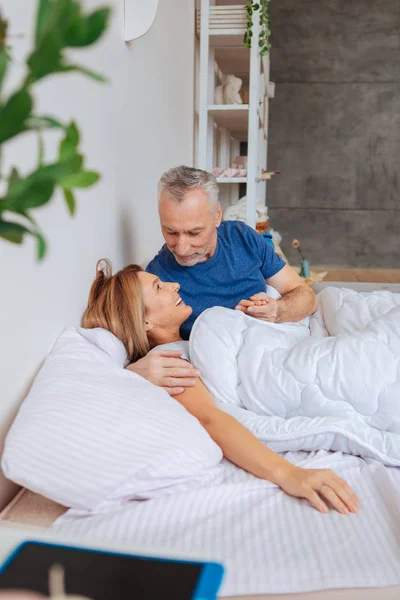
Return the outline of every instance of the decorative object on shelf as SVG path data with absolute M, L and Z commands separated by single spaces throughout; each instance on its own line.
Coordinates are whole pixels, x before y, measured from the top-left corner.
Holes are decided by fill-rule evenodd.
M 300 252 L 301 259 L 300 276 L 306 280 L 310 278 L 310 264 L 308 260 L 304 256 L 301 249 L 299 240 L 295 239 L 292 242 L 292 247 L 298 250 L 299 254 Z
M 276 175 L 280 174 L 280 171 L 278 170 L 270 171 L 266 171 L 263 169 L 261 169 L 261 174 L 259 178 L 258 177 L 258 181 L 262 181 L 271 179 L 274 175 Z
M 271 233 L 267 231 L 261 234 L 262 236 L 266 241 L 268 243 L 272 246 L 271 247 L 275 249 L 275 247 L 272 233 Z
M 212 172 L 215 177 L 224 177 L 228 178 L 241 177 L 247 177 L 247 170 L 243 168 L 238 168 L 240 167 L 236 163 L 232 163 L 231 167 L 215 167 Z
M 246 223 L 246 211 L 247 197 L 243 196 L 239 201 L 232 205 L 227 208 L 224 212 L 223 216 L 224 220 L 240 220 Z M 256 204 L 256 223 L 268 224 L 268 209 L 265 205 L 263 200 L 259 199 Z
M 256 223 L 256 229 L 257 233 L 263 234 L 269 232 L 269 223 L 268 218 L 265 214 L 265 216 L 264 220 L 258 220 Z M 259 218 L 262 219 L 262 217 Z
M 234 163 L 238 164 L 238 168 L 242 168 L 247 169 L 248 159 L 248 157 L 246 156 L 236 156 Z
M 269 231 L 272 235 L 274 245 L 274 249 L 276 253 L 279 256 L 288 264 L 289 264 L 289 262 L 286 256 L 282 250 L 280 245 L 282 240 L 282 237 L 278 231 L 276 231 L 272 228 L 270 228 Z
M 239 92 L 241 88 L 242 84 L 242 80 L 234 75 L 230 74 L 224 76 L 222 84 L 216 87 L 214 95 L 214 101 L 216 105 L 220 105 L 224 104 L 226 105 L 243 104 L 242 98 Z
M 0 172 L 0 237 L 15 244 L 21 244 L 27 234 L 37 239 L 37 256 L 40 261 L 45 255 L 46 243 L 38 225 L 32 216 L 31 211 L 48 203 L 57 188 L 63 191 L 68 210 L 72 216 L 75 212 L 74 189 L 93 186 L 99 179 L 99 173 L 87 170 L 83 167 L 84 159 L 80 147 L 80 132 L 75 122 L 64 123 L 52 116 L 36 114 L 34 110 L 34 92 L 37 83 L 52 74 L 75 71 L 102 82 L 104 78 L 86 68 L 69 61 L 65 49 L 91 46 L 100 38 L 106 29 L 111 9 L 105 7 L 84 15 L 81 4 L 73 0 L 39 0 L 36 19 L 36 28 L 33 48 L 26 61 L 27 71 L 25 77 L 11 94 L 0 93 L 0 154 L 5 143 L 24 133 L 37 132 L 38 152 L 36 167 L 28 174 L 22 176 L 14 165 L 6 178 Z M 58 129 L 63 133 L 56 162 L 45 163 L 43 132 L 50 129 Z M 5 77 L 10 63 L 10 53 L 7 37 L 7 22 L 0 13 L 0 87 Z
M 240 95 L 242 99 L 243 104 L 249 104 L 249 90 L 247 89 L 243 89 L 243 87 L 240 91 Z
M 328 274 L 328 271 L 320 272 L 316 272 L 312 270 L 310 272 L 310 276 L 306 278 L 305 277 L 305 282 L 310 285 L 314 283 L 319 282 L 324 280 Z M 295 271 L 299 274 L 301 274 L 301 268 L 297 267 L 294 267 Z
M 159 0 L 124 0 L 124 41 L 130 41 L 141 37 L 147 33 L 154 22 L 158 8 Z
M 260 0 L 256 2 L 253 0 L 247 0 L 246 10 L 247 16 L 247 27 L 244 36 L 244 43 L 247 48 L 251 48 L 253 32 L 252 33 L 253 13 L 258 10 L 260 11 L 259 16 L 260 23 L 259 46 L 261 56 L 268 54 L 271 47 L 270 38 L 271 31 L 270 27 L 269 8 L 270 0 Z

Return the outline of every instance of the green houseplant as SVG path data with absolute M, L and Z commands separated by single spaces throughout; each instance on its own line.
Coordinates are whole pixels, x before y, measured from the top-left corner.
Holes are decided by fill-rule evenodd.
M 33 48 L 26 59 L 26 74 L 16 90 L 5 96 L 3 90 L 3 83 L 12 64 L 12 56 L 7 38 L 7 22 L 0 13 L 0 158 L 5 144 L 25 133 L 36 131 L 38 145 L 36 167 L 29 173 L 21 175 L 17 167 L 13 167 L 5 174 L 0 171 L 0 238 L 16 244 L 21 244 L 27 234 L 37 239 L 37 255 L 40 261 L 44 256 L 46 249 L 45 239 L 31 212 L 48 203 L 57 189 L 62 189 L 69 213 L 74 216 L 76 206 L 74 193 L 75 189 L 91 187 L 99 180 L 99 173 L 85 169 L 83 156 L 80 151 L 80 131 L 75 122 L 64 123 L 52 116 L 36 114 L 34 101 L 35 85 L 46 77 L 54 74 L 75 71 L 99 81 L 104 81 L 100 75 L 68 60 L 66 49 L 88 47 L 95 43 L 106 30 L 110 12 L 110 8 L 101 8 L 89 14 L 84 14 L 79 0 L 38 0 Z M 58 129 L 61 135 L 57 160 L 47 164 L 44 159 L 44 132 L 49 129 Z

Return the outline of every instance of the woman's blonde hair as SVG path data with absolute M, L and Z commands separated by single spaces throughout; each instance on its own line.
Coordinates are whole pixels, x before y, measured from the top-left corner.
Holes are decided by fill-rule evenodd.
M 82 328 L 104 328 L 111 332 L 124 343 L 130 361 L 134 362 L 149 353 L 150 347 L 145 328 L 145 310 L 138 273 L 144 270 L 140 266 L 133 264 L 129 265 L 112 275 L 112 266 L 109 260 L 103 258 L 96 263 L 96 276 L 90 290 L 87 308 L 82 318 Z

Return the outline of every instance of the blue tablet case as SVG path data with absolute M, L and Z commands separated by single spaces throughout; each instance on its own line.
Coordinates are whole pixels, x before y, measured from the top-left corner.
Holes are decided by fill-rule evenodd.
M 33 541 L 26 541 L 19 545 L 0 567 L 0 589 L 19 588 L 48 594 L 48 576 L 50 568 L 56 563 L 64 567 L 66 593 L 83 595 L 94 600 L 157 600 L 165 599 L 182 600 L 215 600 L 223 578 L 224 568 L 218 563 L 167 559 L 102 551 Z

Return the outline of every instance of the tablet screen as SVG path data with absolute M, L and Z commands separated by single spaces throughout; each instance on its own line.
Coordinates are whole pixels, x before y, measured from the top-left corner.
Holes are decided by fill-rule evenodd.
M 137 600 L 141 599 L 156 600 L 166 599 L 189 600 L 196 598 L 195 590 L 207 563 L 183 562 L 73 548 L 35 542 L 27 542 L 20 546 L 5 564 L 0 573 L 0 589 L 18 588 L 39 592 L 45 595 L 49 595 L 49 571 L 55 564 L 63 566 L 64 572 L 66 593 L 83 595 L 94 600 Z

